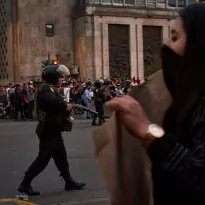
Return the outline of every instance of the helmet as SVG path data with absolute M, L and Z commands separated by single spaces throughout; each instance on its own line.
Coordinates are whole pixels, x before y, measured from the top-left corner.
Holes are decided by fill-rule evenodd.
M 108 78 L 104 80 L 104 85 L 109 85 L 111 83 L 110 78 L 109 80 Z
M 96 80 L 94 83 L 94 86 L 99 88 L 102 84 L 100 80 Z
M 70 74 L 70 72 L 68 68 L 64 65 L 50 65 L 46 66 L 43 70 L 42 75 L 42 79 L 49 83 L 56 85 L 57 84 L 60 77 L 69 76 Z
M 86 84 L 86 86 L 92 86 L 92 82 L 91 81 L 87 81 Z

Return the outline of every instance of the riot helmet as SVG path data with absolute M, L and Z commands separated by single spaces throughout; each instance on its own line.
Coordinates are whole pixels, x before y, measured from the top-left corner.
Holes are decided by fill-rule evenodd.
M 104 85 L 108 85 L 111 84 L 111 80 L 108 78 L 104 80 Z
M 91 87 L 92 86 L 92 82 L 91 81 L 87 81 L 86 84 L 87 87 Z
M 102 84 L 100 80 L 96 80 L 94 83 L 94 86 L 98 88 L 100 88 Z
M 104 84 L 104 80 L 102 79 L 98 80 L 102 83 L 100 84 Z
M 70 72 L 68 68 L 64 65 L 50 65 L 46 66 L 43 70 L 42 75 L 42 79 L 49 83 L 54 84 L 52 85 L 57 85 L 59 81 L 59 78 L 62 77 L 69 76 L 70 74 Z

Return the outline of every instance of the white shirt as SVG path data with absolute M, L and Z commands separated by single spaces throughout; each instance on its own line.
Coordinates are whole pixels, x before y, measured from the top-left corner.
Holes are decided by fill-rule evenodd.
M 91 90 L 89 94 L 89 95 L 91 99 L 94 95 L 93 90 L 92 92 Z
M 70 100 L 70 88 L 64 88 L 64 94 L 65 100 L 68 104 Z
M 12 88 L 7 88 L 6 91 L 7 99 L 9 96 L 8 91 Z

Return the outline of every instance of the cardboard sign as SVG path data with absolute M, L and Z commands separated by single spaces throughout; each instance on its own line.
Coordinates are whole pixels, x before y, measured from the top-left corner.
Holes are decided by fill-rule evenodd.
M 153 205 L 152 190 L 151 165 L 145 149 L 141 145 L 140 141 L 129 134 L 121 123 L 120 123 L 115 114 L 113 114 L 110 120 L 102 126 L 98 128 L 94 131 L 94 141 L 99 165 L 110 196 L 111 205 Z M 165 113 L 171 102 L 171 98 L 163 82 L 162 71 L 158 71 L 147 81 L 141 85 L 134 88 L 130 93 L 131 96 L 140 102 L 148 116 L 151 122 L 161 125 Z

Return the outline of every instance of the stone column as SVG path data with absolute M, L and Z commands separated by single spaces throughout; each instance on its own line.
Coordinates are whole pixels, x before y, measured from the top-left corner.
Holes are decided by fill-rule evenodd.
M 167 26 L 163 26 L 162 37 L 164 38 L 162 39 L 164 44 L 165 40 L 166 42 L 169 37 L 169 27 Z
M 145 81 L 144 80 L 144 62 L 143 47 L 143 26 L 141 25 L 137 25 L 137 64 L 138 72 L 138 76 L 141 82 Z
M 109 45 L 108 30 L 108 25 L 107 23 L 103 23 L 103 32 L 102 39 L 103 45 L 102 43 L 103 51 L 103 56 L 102 54 L 103 62 L 103 78 L 108 78 L 110 76 L 109 69 Z
M 106 23 L 97 23 L 100 21 L 97 21 L 97 17 L 95 17 L 95 23 L 94 21 L 95 27 L 94 25 L 95 30 L 94 35 L 95 42 L 94 43 L 94 63 L 95 75 L 95 79 L 99 79 L 101 77 L 105 78 L 109 77 L 109 49 L 108 30 L 108 24 Z
M 99 22 L 95 20 L 94 23 L 94 40 L 95 38 L 94 45 L 94 63 L 95 75 L 95 79 L 100 79 L 98 78 L 102 77 L 103 69 L 103 63 L 102 61 L 103 57 L 102 38 L 103 28 L 103 24 L 101 23 L 97 23 Z
M 86 76 L 85 69 L 85 65 L 84 61 L 86 53 L 86 41 L 84 33 L 85 32 L 84 23 L 85 20 L 84 17 L 81 17 L 81 18 L 73 20 L 73 37 L 74 45 L 73 43 L 74 51 L 74 64 L 79 67 L 80 75 L 83 78 L 87 77 Z
M 94 39 L 95 37 L 94 50 L 94 59 L 95 75 L 95 79 L 99 79 L 101 77 L 105 78 L 109 77 L 109 51 L 108 32 L 108 24 L 106 23 L 97 23 L 100 21 L 97 21 L 97 17 L 95 17 L 95 23 L 94 21 L 95 27 L 94 25 L 95 30 Z
M 86 51 L 85 60 L 85 64 L 86 78 L 94 79 L 96 75 L 95 72 L 96 70 L 94 58 L 96 52 L 95 49 L 94 45 L 95 43 L 95 31 L 94 16 L 86 16 L 85 19 L 85 36 L 86 42 L 85 53 Z
M 19 18 L 18 11 L 18 0 L 12 0 L 12 33 L 12 37 L 13 43 L 12 41 L 13 47 L 13 81 L 19 83 L 20 81 L 20 74 L 19 76 L 20 70 L 20 56 L 19 51 L 20 47 L 19 42 L 19 25 L 18 16 Z
M 12 26 L 11 23 L 8 27 L 7 31 L 8 31 L 7 35 L 8 37 L 7 44 L 8 52 L 7 56 L 8 60 L 8 65 L 7 69 L 8 69 L 9 82 L 12 82 L 13 84 L 14 80 L 14 72 L 13 59 L 14 61 L 13 57 L 14 53 L 13 55 L 13 38 L 12 40 L 13 33 Z
M 91 79 L 95 79 L 96 73 L 97 60 L 95 59 L 96 57 L 98 48 L 96 46 L 96 42 L 97 38 L 95 38 L 96 32 L 96 28 L 94 23 L 93 16 L 85 16 L 87 17 L 82 17 L 73 21 L 73 25 L 74 29 L 73 28 L 74 38 L 74 55 L 75 65 L 79 66 L 80 71 L 80 75 L 81 77 L 86 79 L 90 78 Z
M 131 77 L 137 77 L 137 43 L 136 30 L 136 26 L 135 24 L 131 24 L 130 27 L 130 59 L 131 73 Z

